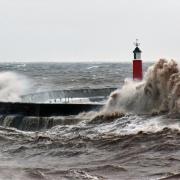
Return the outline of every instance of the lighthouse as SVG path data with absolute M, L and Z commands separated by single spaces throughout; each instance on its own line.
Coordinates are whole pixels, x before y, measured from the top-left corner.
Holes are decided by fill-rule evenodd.
M 133 52 L 134 56 L 133 65 L 133 80 L 142 80 L 143 78 L 142 65 L 141 54 L 142 52 L 139 47 L 140 43 L 138 43 L 138 39 L 135 40 L 137 41 L 133 44 L 136 46 Z

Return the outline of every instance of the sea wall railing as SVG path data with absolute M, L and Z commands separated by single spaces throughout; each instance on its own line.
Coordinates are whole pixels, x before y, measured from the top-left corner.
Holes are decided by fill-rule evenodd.
M 57 90 L 53 91 L 41 92 L 30 94 L 29 94 L 22 96 L 22 102 L 31 103 L 46 103 L 51 100 L 54 99 L 58 99 L 61 101 L 62 99 L 68 102 L 70 98 L 91 98 L 96 97 L 107 98 L 110 94 L 113 91 L 118 88 L 100 88 L 98 89 L 81 89 L 63 90 Z

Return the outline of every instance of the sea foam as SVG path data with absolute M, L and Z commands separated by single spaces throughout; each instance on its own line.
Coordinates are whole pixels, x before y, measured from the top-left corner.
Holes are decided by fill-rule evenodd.
M 126 79 L 124 84 L 122 88 L 112 92 L 102 112 L 105 113 L 109 113 L 123 111 L 123 112 L 146 113 L 156 113 L 167 112 L 171 114 L 176 113 L 180 113 L 180 71 L 177 64 L 173 59 L 169 61 L 164 59 L 160 59 L 159 61 L 152 66 L 148 68 L 147 72 L 145 74 L 143 81 L 135 81 L 128 79 Z

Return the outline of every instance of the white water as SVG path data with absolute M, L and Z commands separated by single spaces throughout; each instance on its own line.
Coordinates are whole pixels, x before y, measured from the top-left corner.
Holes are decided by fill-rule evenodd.
M 175 113 L 180 113 L 180 72 L 177 64 L 174 60 L 168 61 L 161 58 L 158 62 L 148 69 L 142 82 L 135 82 L 131 80 L 126 80 L 124 85 L 121 89 L 117 90 L 111 94 L 109 99 L 103 111 L 105 113 L 119 112 L 121 111 L 139 113 L 156 113 L 167 112 L 172 114 Z
M 0 101 L 11 102 L 21 101 L 21 97 L 20 96 L 25 93 L 28 89 L 29 85 L 27 78 L 26 78 L 23 76 L 13 72 L 1 72 L 0 75 Z

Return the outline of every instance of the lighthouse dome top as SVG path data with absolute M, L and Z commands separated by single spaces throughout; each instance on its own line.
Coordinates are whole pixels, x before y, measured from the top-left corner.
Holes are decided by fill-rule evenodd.
M 138 46 L 134 49 L 133 53 L 141 53 L 142 52 Z

